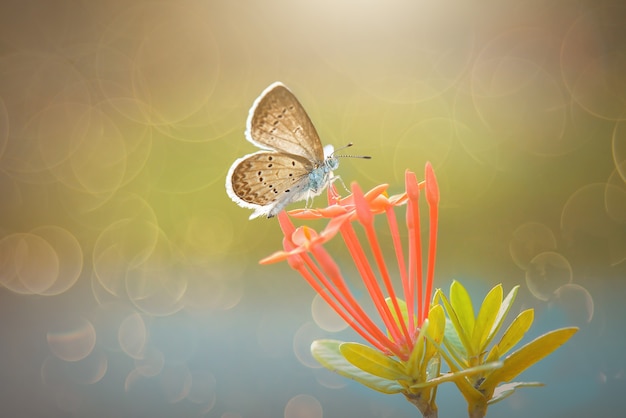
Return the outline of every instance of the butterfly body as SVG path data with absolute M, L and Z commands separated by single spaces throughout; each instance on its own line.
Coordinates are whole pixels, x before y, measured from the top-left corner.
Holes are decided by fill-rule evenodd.
M 238 158 L 230 167 L 226 180 L 227 193 L 235 203 L 246 208 L 255 209 L 250 219 L 260 216 L 273 217 L 283 210 L 288 203 L 309 199 L 320 194 L 333 178 L 333 172 L 338 166 L 338 160 L 333 155 L 333 150 L 331 146 L 323 148 L 317 132 L 305 111 L 293 94 L 282 83 L 274 83 L 265 90 L 253 104 L 247 120 L 246 139 L 263 150 Z
M 338 168 L 338 159 L 332 156 L 328 156 L 330 157 L 326 157 L 322 165 L 314 168 L 308 175 L 309 181 L 309 190 L 317 195 L 321 192 L 331 179 L 332 173 L 334 170 Z

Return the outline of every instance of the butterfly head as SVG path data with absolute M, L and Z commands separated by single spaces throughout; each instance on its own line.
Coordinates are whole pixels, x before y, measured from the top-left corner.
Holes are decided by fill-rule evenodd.
M 325 173 L 329 173 L 337 169 L 339 165 L 338 158 L 334 155 L 335 151 L 333 145 L 325 145 L 324 148 L 324 161 L 322 166 Z

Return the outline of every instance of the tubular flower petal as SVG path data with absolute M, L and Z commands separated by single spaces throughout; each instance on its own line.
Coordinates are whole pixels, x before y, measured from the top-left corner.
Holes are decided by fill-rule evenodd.
M 391 196 L 386 195 L 388 184 L 381 184 L 364 193 L 356 183 L 352 184 L 352 194 L 344 198 L 340 198 L 334 186 L 329 187 L 328 196 L 329 205 L 324 208 L 295 210 L 288 213 L 282 212 L 277 216 L 284 235 L 283 249 L 261 260 L 262 265 L 286 260 L 355 331 L 371 344 L 386 355 L 394 355 L 404 362 L 409 359 L 421 327 L 429 312 L 434 274 L 439 192 L 432 166 L 427 162 L 425 181 L 418 182 L 414 173 L 407 170 L 405 177 L 405 192 Z M 323 246 L 338 234 L 341 236 L 378 316 L 366 314 L 367 309 L 356 299 L 341 272 L 340 265 Z M 429 210 L 428 259 L 424 278 L 422 259 L 419 202 L 420 190 L 424 190 Z M 391 260 L 385 259 L 375 224 L 384 220 L 392 240 L 395 257 Z M 325 228 L 318 232 L 307 226 L 295 227 L 290 218 L 305 220 L 314 219 L 330 219 Z M 402 226 L 397 220 L 395 208 L 406 207 L 404 233 L 400 233 Z M 400 285 L 395 287 L 388 264 L 396 262 Z M 356 228 L 362 229 L 365 233 L 357 233 Z

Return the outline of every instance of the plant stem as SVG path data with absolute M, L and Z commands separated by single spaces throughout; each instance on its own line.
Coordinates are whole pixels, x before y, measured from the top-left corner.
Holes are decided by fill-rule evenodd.
M 468 414 L 469 418 L 482 418 L 486 416 L 487 409 L 487 405 L 485 401 L 480 403 L 473 403 L 468 410 Z
M 438 411 L 437 407 L 435 403 L 431 403 L 425 399 L 424 399 L 418 394 L 408 394 L 404 394 L 408 401 L 416 406 L 422 414 L 423 418 L 438 418 Z

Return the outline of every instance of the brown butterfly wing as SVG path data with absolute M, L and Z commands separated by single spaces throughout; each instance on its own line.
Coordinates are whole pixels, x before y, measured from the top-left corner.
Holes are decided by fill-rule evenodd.
M 226 188 L 231 190 L 234 195 L 250 207 L 271 205 L 276 202 L 280 203 L 284 202 L 283 206 L 293 201 L 301 199 L 301 195 L 308 190 L 309 179 L 308 175 L 311 170 L 311 166 L 308 160 L 297 155 L 261 151 L 244 157 L 233 165 L 232 172 L 228 177 L 230 181 Z
M 246 136 L 249 141 L 260 147 L 279 151 L 283 153 L 301 156 L 314 163 L 321 163 L 324 159 L 323 145 L 312 123 L 304 109 L 295 96 L 282 83 L 274 83 L 265 90 L 253 104 L 248 118 Z

